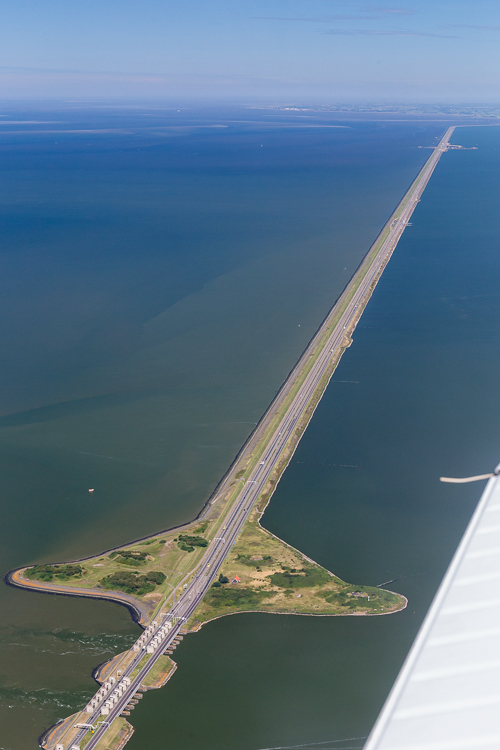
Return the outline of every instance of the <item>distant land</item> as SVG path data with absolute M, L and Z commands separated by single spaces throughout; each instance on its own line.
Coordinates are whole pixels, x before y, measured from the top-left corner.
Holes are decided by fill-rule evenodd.
M 425 117 L 434 117 L 438 116 L 441 120 L 453 118 L 467 119 L 496 120 L 500 119 L 500 107 L 489 105 L 447 105 L 429 104 L 413 105 L 375 104 L 371 105 L 363 104 L 340 104 L 330 105 L 320 104 L 316 105 L 312 104 L 308 106 L 290 103 L 286 104 L 253 105 L 248 108 L 277 111 L 281 111 L 343 114 L 356 115 L 407 115 L 413 118 L 420 116 Z

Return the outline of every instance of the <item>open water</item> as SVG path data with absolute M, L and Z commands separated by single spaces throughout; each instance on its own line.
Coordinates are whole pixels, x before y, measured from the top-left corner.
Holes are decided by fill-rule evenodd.
M 47 109 L 34 112 L 4 112 L 3 120 L 43 121 L 29 125 L 3 124 L 0 139 L 3 166 L 0 199 L 3 235 L 0 282 L 2 518 L 1 561 L 3 571 L 28 562 L 63 560 L 89 554 L 195 516 L 429 153 L 415 146 L 434 144 L 445 123 L 339 122 L 318 116 L 303 118 L 244 110 L 178 112 L 154 109 Z M 449 488 L 435 481 L 441 473 L 486 471 L 496 462 L 498 441 L 499 294 L 496 288 L 499 235 L 493 216 L 499 196 L 500 137 L 496 128 L 458 130 L 454 141 L 481 148 L 445 154 L 369 306 L 347 352 L 264 518 L 267 527 L 349 581 L 371 584 L 399 578 L 391 587 L 411 597 L 406 613 L 380 618 L 308 618 L 244 615 L 221 619 L 186 639 L 176 653 L 180 668 L 166 689 L 147 696 L 131 717 L 138 730 L 128 747 L 247 750 L 312 743 L 321 748 L 358 747 L 371 726 L 479 495 L 479 487 Z M 94 689 L 91 668 L 131 643 L 139 631 L 124 609 L 112 604 L 30 594 L 4 586 L 1 605 L 0 749 L 21 750 L 34 746 L 41 731 L 82 704 Z

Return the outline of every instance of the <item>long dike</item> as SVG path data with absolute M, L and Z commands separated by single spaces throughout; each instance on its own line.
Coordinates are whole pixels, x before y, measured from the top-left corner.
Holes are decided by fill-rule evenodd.
M 447 150 L 453 127 L 446 132 L 403 198 L 344 291 L 327 316 L 230 469 L 205 507 L 204 513 L 208 515 L 217 500 L 225 495 L 224 510 L 220 517 L 226 525 L 225 537 L 212 540 L 203 559 L 177 603 L 167 612 L 162 606 L 133 650 L 137 654 L 125 671 L 102 692 L 102 687 L 85 711 L 77 715 L 76 723 L 90 723 L 97 727 L 92 737 L 84 727 L 75 732 L 73 723 L 60 741 L 63 749 L 81 746 L 89 750 L 100 750 L 101 743 L 110 725 L 122 713 L 148 673 L 178 634 L 182 626 L 192 615 L 208 590 L 231 545 L 235 541 L 251 511 L 265 492 L 269 498 L 292 455 L 344 351 L 351 343 L 351 336 L 372 293 L 403 232 L 443 152 Z M 247 482 L 237 489 L 231 482 L 243 466 Z M 145 665 L 141 660 L 147 647 L 151 656 Z M 16 581 L 15 570 L 9 574 L 12 585 L 20 585 Z M 44 747 L 53 750 L 54 745 L 44 743 Z M 46 591 L 59 593 L 48 585 Z M 104 700 L 108 706 L 104 711 Z

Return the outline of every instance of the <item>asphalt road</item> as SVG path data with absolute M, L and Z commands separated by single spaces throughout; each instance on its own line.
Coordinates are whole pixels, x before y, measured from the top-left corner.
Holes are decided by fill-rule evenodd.
M 183 592 L 177 602 L 167 614 L 157 616 L 156 620 L 162 624 L 170 620 L 172 627 L 164 636 L 148 661 L 110 711 L 109 715 L 101 717 L 100 706 L 84 720 L 94 725 L 102 718 L 106 721 L 97 729 L 85 746 L 85 750 L 92 750 L 105 734 L 109 726 L 123 711 L 144 680 L 147 674 L 178 634 L 181 628 L 194 612 L 213 582 L 230 548 L 235 542 L 244 524 L 272 474 L 297 425 L 300 421 L 323 377 L 327 373 L 347 335 L 353 330 L 359 316 L 359 308 L 371 294 L 370 287 L 384 268 L 409 220 L 432 173 L 441 155 L 445 151 L 454 128 L 449 128 L 429 158 L 418 180 L 402 202 L 404 206 L 400 214 L 392 221 L 389 234 L 353 295 L 303 383 L 268 443 L 260 462 L 254 469 L 249 478 L 242 486 L 240 494 L 228 513 L 222 537 L 212 540 L 194 578 Z M 322 334 L 342 306 L 356 281 L 354 277 L 303 355 L 287 382 L 290 390 L 295 383 L 294 373 L 298 374 L 310 356 Z M 120 678 L 128 677 L 138 665 L 146 652 L 142 649 Z M 82 729 L 68 746 L 64 745 L 64 750 L 81 743 L 88 730 Z M 155 631 L 149 637 L 143 648 L 155 637 Z M 109 695 L 117 688 L 115 684 Z M 363 264 L 358 273 L 363 272 Z

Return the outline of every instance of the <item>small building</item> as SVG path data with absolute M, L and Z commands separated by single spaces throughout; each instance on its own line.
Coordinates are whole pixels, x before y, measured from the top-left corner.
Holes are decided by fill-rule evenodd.
M 234 584 L 238 584 L 240 581 L 240 580 L 239 576 L 235 576 L 232 580 L 233 585 Z

